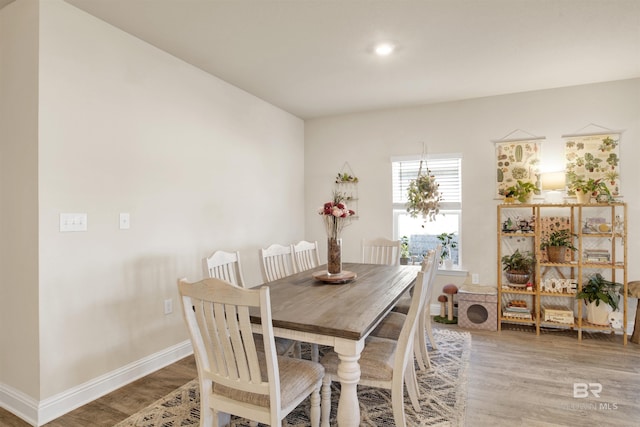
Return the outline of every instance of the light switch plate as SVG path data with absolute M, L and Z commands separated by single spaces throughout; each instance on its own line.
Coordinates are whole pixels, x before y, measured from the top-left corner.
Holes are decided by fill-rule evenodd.
M 87 213 L 60 213 L 60 231 L 64 232 L 87 231 L 88 224 Z

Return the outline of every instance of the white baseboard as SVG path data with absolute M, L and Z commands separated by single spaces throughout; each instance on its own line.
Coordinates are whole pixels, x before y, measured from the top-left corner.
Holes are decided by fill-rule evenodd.
M 106 374 L 80 385 L 43 400 L 39 402 L 33 398 L 9 386 L 0 383 L 0 406 L 22 419 L 33 426 L 41 426 L 73 410 L 105 395 L 119 388 L 175 362 L 193 353 L 191 342 L 188 340 L 124 366 L 110 373 Z

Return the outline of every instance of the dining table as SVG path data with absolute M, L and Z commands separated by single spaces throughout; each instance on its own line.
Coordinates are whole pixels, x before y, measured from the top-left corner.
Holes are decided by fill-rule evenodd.
M 419 266 L 365 264 L 361 263 L 343 263 L 342 280 L 326 274 L 326 264 L 264 284 L 270 288 L 272 323 L 275 336 L 332 347 L 339 357 L 340 361 L 337 374 L 341 384 L 337 415 L 337 424 L 342 427 L 358 427 L 360 422 L 360 414 L 357 391 L 361 370 L 358 362 L 367 337 L 394 306 L 404 293 L 414 285 Z M 259 331 L 260 313 L 252 312 L 251 317 L 255 330 Z M 329 427 L 329 420 L 322 420 L 322 427 Z

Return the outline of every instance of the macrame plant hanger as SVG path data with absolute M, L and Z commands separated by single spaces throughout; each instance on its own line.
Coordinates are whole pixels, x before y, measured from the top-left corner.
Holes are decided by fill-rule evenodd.
M 429 172 L 427 160 L 427 149 L 426 144 L 424 141 L 422 144 L 422 152 L 417 177 L 420 177 L 422 173 L 423 162 L 424 162 L 426 171 L 427 171 L 427 176 Z

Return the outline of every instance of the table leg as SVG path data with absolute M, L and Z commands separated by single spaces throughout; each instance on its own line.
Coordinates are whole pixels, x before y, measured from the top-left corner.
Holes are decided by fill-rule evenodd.
M 357 393 L 357 385 L 360 379 L 360 367 L 358 362 L 362 348 L 362 343 L 356 343 L 355 349 L 353 345 L 343 348 L 336 346 L 335 350 L 338 354 L 340 361 L 337 372 L 339 380 L 341 384 L 341 389 L 337 414 L 337 423 L 339 427 L 358 427 L 360 423 L 360 411 Z

